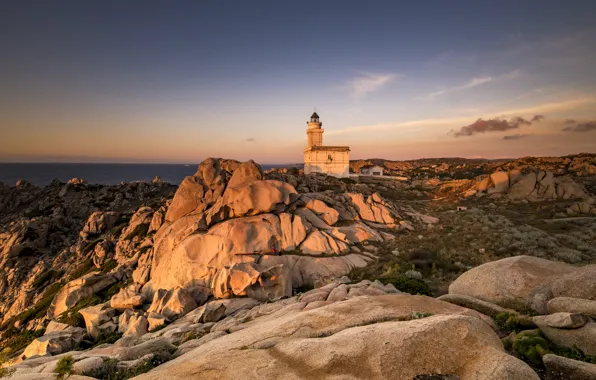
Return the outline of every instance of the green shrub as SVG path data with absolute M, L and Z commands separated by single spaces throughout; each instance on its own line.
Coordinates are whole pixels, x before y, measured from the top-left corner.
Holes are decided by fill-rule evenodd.
M 118 265 L 117 261 L 113 259 L 108 259 L 110 260 L 106 260 L 102 265 L 100 269 L 101 272 L 106 273 L 110 272 L 110 271 L 118 266 Z
M 15 368 L 0 368 L 0 378 L 4 378 L 11 377 L 12 375 L 16 370 Z
M 128 368 L 117 368 L 118 360 L 111 358 L 105 359 L 102 366 L 96 369 L 84 373 L 83 375 L 102 380 L 126 380 L 147 372 L 154 368 L 158 365 L 163 363 L 163 361 L 157 358 L 146 360 L 135 366 Z
M 124 239 L 125 240 L 131 240 L 135 238 L 136 237 L 142 237 L 146 236 L 149 228 L 149 224 L 138 224 L 133 230 L 133 231 L 128 234 Z
M 530 318 L 524 315 L 516 313 L 507 312 L 503 312 L 495 315 L 495 321 L 498 327 L 503 330 L 507 332 L 515 332 L 530 329 L 532 329 L 536 327 Z
M 58 360 L 54 372 L 58 374 L 56 378 L 60 380 L 68 378 L 71 375 L 72 371 L 72 367 L 74 363 L 74 360 L 72 356 L 68 355 L 69 356 L 65 356 Z
M 534 330 L 526 330 L 517 334 L 513 333 L 507 338 L 508 342 L 504 342 L 504 346 L 511 348 L 519 358 L 534 365 L 542 365 L 542 356 L 550 352 L 549 347 L 549 343 L 542 335 L 539 329 Z
M 411 314 L 412 319 L 420 319 L 429 317 L 433 315 L 432 313 L 420 312 L 412 312 L 412 316 Z
M 16 333 L 13 331 L 8 331 L 8 334 L 5 333 L 3 339 L 0 343 L 0 347 L 2 351 L 3 356 L 10 356 L 29 345 L 33 340 L 43 335 L 43 330 L 29 331 L 31 330 L 26 330 Z
M 40 287 L 46 283 L 49 280 L 58 274 L 58 272 L 54 270 L 49 270 L 40 274 L 35 280 L 32 285 L 33 288 L 36 289 Z
M 83 318 L 79 311 L 85 308 L 99 304 L 106 301 L 102 298 L 97 295 L 92 295 L 79 300 L 75 306 L 64 312 L 56 319 L 58 322 L 67 324 L 76 327 L 85 327 L 85 323 Z
M 100 333 L 96 339 L 94 344 L 90 347 L 93 348 L 102 344 L 112 344 L 119 340 L 123 335 L 123 333 L 119 332 L 108 333 L 104 332 L 100 332 Z
M 405 276 L 396 276 L 398 277 L 382 278 L 378 279 L 385 284 L 390 283 L 392 284 L 399 290 L 406 293 L 423 295 L 432 296 L 432 292 L 430 288 L 424 281 L 419 279 L 409 278 Z
M 94 268 L 93 260 L 90 258 L 84 261 L 74 270 L 70 274 L 67 279 L 67 281 L 71 281 L 91 272 Z

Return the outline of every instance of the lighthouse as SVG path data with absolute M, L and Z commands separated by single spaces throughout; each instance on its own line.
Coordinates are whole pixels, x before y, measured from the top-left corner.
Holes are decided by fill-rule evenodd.
M 323 136 L 324 130 L 318 114 L 314 112 L 306 123 L 307 125 L 307 146 L 304 151 L 304 174 L 320 173 L 342 178 L 349 178 L 349 154 L 350 150 L 348 146 L 323 146 Z

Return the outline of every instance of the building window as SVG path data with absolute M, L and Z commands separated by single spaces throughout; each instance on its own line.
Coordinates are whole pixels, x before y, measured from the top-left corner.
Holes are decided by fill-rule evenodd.
M 333 160 L 332 155 L 328 155 L 328 161 L 332 161 Z

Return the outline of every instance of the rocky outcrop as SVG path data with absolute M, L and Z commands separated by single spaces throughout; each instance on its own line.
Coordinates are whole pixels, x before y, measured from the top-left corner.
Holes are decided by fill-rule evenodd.
M 338 256 L 338 262 L 342 262 L 340 276 L 352 268 L 366 262 L 366 258 L 353 261 L 360 249 L 352 251 L 353 244 L 394 238 L 391 234 L 377 232 L 363 221 L 388 229 L 396 227 L 397 212 L 375 192 L 367 197 L 354 193 L 340 194 L 334 197 L 318 194 L 298 195 L 291 183 L 274 180 L 264 180 L 259 167 L 253 162 L 238 164 L 232 172 L 224 170 L 222 160 L 209 159 L 200 165 L 197 173 L 183 182 L 169 207 L 166 222 L 155 234 L 150 279 L 142 290 L 150 296 L 158 289 L 185 288 L 199 302 L 206 299 L 216 288 L 218 296 L 238 295 L 228 286 L 232 265 L 245 262 L 264 264 L 270 267 L 281 265 L 294 268 L 291 272 L 299 272 L 299 261 L 312 267 L 304 271 L 308 276 L 289 275 L 284 278 L 292 280 L 291 286 L 281 286 L 282 291 L 262 294 L 286 294 L 288 288 L 301 286 L 304 281 L 323 272 L 329 272 L 327 264 L 318 259 L 293 255 L 302 254 L 314 256 Z M 335 227 L 341 219 L 342 226 Z M 288 258 L 275 259 L 281 255 Z M 255 275 L 249 279 L 262 278 Z M 213 281 L 215 275 L 221 276 Z
M 110 307 L 109 303 L 105 303 L 85 308 L 78 312 L 83 316 L 88 334 L 95 339 L 101 334 L 106 334 L 113 333 L 118 328 L 111 318 L 115 316 L 116 310 Z

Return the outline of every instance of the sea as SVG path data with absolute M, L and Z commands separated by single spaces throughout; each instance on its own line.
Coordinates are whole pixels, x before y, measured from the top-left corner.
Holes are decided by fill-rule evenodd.
M 86 163 L 0 163 L 0 182 L 8 186 L 14 186 L 18 180 L 23 179 L 28 181 L 37 186 L 44 186 L 49 184 L 54 178 L 64 182 L 76 177 L 85 179 L 88 183 L 97 184 L 118 184 L 122 182 L 149 181 L 158 176 L 165 182 L 177 185 L 187 176 L 196 173 L 198 164 L 140 164 Z M 286 167 L 297 166 L 297 164 L 261 164 L 263 170 Z

